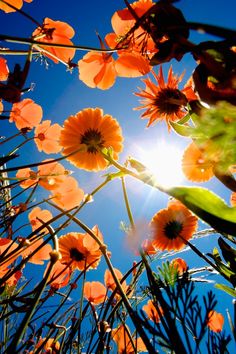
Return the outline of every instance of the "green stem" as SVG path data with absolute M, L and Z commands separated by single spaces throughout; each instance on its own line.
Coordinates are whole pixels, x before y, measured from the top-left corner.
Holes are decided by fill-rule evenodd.
M 130 206 L 130 204 L 128 198 L 125 182 L 125 181 L 124 177 L 121 177 L 122 185 L 123 192 L 124 198 L 125 203 L 128 216 L 130 223 L 133 229 L 135 226 L 135 225 L 132 213 Z

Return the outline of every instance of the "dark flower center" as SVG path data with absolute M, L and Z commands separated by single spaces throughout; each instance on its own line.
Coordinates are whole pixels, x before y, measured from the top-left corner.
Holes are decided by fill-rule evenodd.
M 175 220 L 168 222 L 164 228 L 164 232 L 167 238 L 171 240 L 177 238 L 181 232 L 183 228 L 183 224 Z
M 102 134 L 98 130 L 92 129 L 88 129 L 81 137 L 80 143 L 83 144 L 85 144 L 87 147 L 87 152 L 92 153 L 96 153 L 99 149 L 103 148 L 104 141 L 102 138 Z
M 77 262 L 81 261 L 85 259 L 85 255 L 79 251 L 79 250 L 75 248 L 71 248 L 70 251 L 70 257 L 73 261 L 77 261 Z
M 187 99 L 186 97 L 180 90 L 176 89 L 169 88 L 165 88 L 160 90 L 160 91 L 156 97 L 155 102 L 155 104 L 158 108 L 160 113 L 163 114 L 169 114 L 178 113 L 179 110 L 181 106 L 183 106 L 187 104 Z

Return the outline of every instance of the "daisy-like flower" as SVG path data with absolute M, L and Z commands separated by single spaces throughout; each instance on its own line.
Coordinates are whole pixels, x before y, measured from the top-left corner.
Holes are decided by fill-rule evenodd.
M 85 282 L 84 287 L 84 296 L 87 300 L 93 304 L 97 305 L 103 303 L 106 299 L 107 290 L 105 286 L 100 282 L 96 281 L 91 281 L 93 282 Z
M 42 26 L 37 28 L 33 33 L 32 36 L 34 39 L 43 43 L 60 44 L 73 45 L 71 39 L 74 35 L 75 32 L 71 26 L 64 22 L 59 21 L 55 21 L 49 18 L 45 18 Z M 41 51 L 45 53 L 44 54 L 56 63 L 60 60 L 64 62 L 69 63 L 73 58 L 75 54 L 75 48 L 64 48 L 45 46 L 41 45 L 36 47 Z M 49 51 L 52 55 L 48 54 Z
M 168 207 L 157 212 L 153 217 L 150 224 L 151 231 L 152 235 L 153 245 L 158 249 L 162 251 L 166 250 L 168 251 L 175 250 L 179 250 L 185 247 L 185 243 L 184 240 L 188 241 L 193 235 L 197 228 L 197 217 L 192 214 L 183 204 L 176 200 L 169 202 Z
M 156 307 L 153 302 L 152 300 L 148 300 L 147 304 L 142 307 L 142 310 L 147 314 L 148 318 L 152 320 L 153 322 L 158 323 L 161 321 L 159 317 L 163 315 L 163 311 L 161 307 L 159 305 L 158 310 L 160 311 L 157 311 Z
M 95 171 L 104 170 L 109 164 L 99 151 L 103 148 L 112 148 L 113 157 L 116 161 L 118 159 L 118 155 L 122 150 L 123 146 L 122 143 L 123 139 L 121 129 L 116 119 L 115 119 L 110 115 L 103 115 L 103 110 L 99 108 L 88 108 L 78 112 L 75 116 L 71 116 L 64 122 L 64 126 L 61 132 L 60 143 L 64 149 L 62 154 L 65 155 L 73 154 L 67 158 L 71 163 L 80 168 L 90 171 Z
M 83 270 L 92 268 L 96 269 L 100 261 L 102 254 L 99 246 L 95 240 L 88 234 L 72 232 L 59 237 L 59 250 L 62 256 L 61 263 L 69 265 L 72 269 L 76 269 Z M 92 229 L 101 242 L 103 241 L 103 237 L 97 226 Z
M 135 339 L 135 335 L 133 339 L 134 344 L 136 344 L 136 350 L 134 350 L 133 346 L 130 340 L 131 333 L 129 336 L 128 332 L 130 332 L 128 327 L 123 324 L 122 324 L 116 328 L 115 327 L 112 331 L 112 339 L 116 342 L 118 351 L 119 354 L 134 354 L 140 351 L 143 352 L 147 352 L 146 347 L 143 341 L 140 337 L 136 338 Z
M 217 311 L 211 310 L 208 314 L 207 323 L 207 327 L 208 325 L 209 329 L 215 332 L 221 332 L 223 327 L 224 321 L 224 316 L 220 313 L 215 312 Z
M 7 60 L 5 58 L 1 57 L 0 58 L 0 81 L 6 81 L 8 78 L 9 73 L 9 69 L 7 65 Z
M 25 99 L 20 102 L 14 103 L 12 107 L 12 110 L 10 114 L 9 122 L 14 122 L 17 128 L 18 129 L 27 128 L 31 129 L 39 124 L 42 118 L 43 114 L 43 112 L 41 106 L 35 103 L 33 100 L 29 99 Z
M 165 120 L 169 131 L 171 128 L 170 121 L 176 122 L 187 114 L 186 108 L 188 101 L 195 99 L 197 98 L 191 87 L 191 81 L 181 91 L 178 87 L 178 85 L 182 80 L 184 73 L 179 76 L 173 74 L 172 66 L 170 67 L 168 74 L 167 83 L 165 83 L 162 67 L 161 65 L 158 75 L 152 69 L 152 74 L 156 82 L 153 82 L 150 77 L 141 80 L 147 85 L 144 89 L 139 88 L 140 92 L 135 93 L 135 95 L 141 97 L 141 106 L 133 109 L 137 110 L 141 110 L 145 109 L 145 112 L 140 116 L 144 119 L 149 119 L 147 126 L 148 127 L 160 120 Z
M 187 179 L 193 182 L 205 182 L 209 180 L 214 176 L 213 169 L 213 163 L 208 159 L 207 158 L 204 153 L 204 150 L 200 149 L 193 141 L 185 150 L 182 159 L 182 168 L 183 172 Z
M 38 149 L 40 152 L 42 151 L 46 153 L 46 154 L 57 153 L 61 150 L 61 146 L 59 144 L 59 138 L 61 130 L 62 129 L 60 125 L 56 123 L 51 125 L 51 121 L 49 120 L 45 120 L 35 128 L 34 136 L 35 136 L 34 140 Z

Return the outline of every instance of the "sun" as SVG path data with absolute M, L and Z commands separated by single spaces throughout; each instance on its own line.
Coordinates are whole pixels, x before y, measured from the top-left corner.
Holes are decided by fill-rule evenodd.
M 178 146 L 173 144 L 169 144 L 163 141 L 160 141 L 154 146 L 147 147 L 139 150 L 139 157 L 141 162 L 152 172 L 156 179 L 158 184 L 164 187 L 171 187 L 180 184 L 184 180 L 184 176 L 182 170 L 181 164 L 183 152 Z

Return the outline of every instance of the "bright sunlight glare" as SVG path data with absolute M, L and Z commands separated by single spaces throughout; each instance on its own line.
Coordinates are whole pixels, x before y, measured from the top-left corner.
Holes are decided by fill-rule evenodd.
M 169 187 L 180 184 L 180 182 L 185 178 L 182 172 L 181 163 L 183 152 L 180 148 L 175 145 L 166 143 L 163 141 L 158 143 L 153 147 L 148 148 L 140 151 L 140 161 L 155 175 L 157 182 L 161 185 L 165 187 Z

